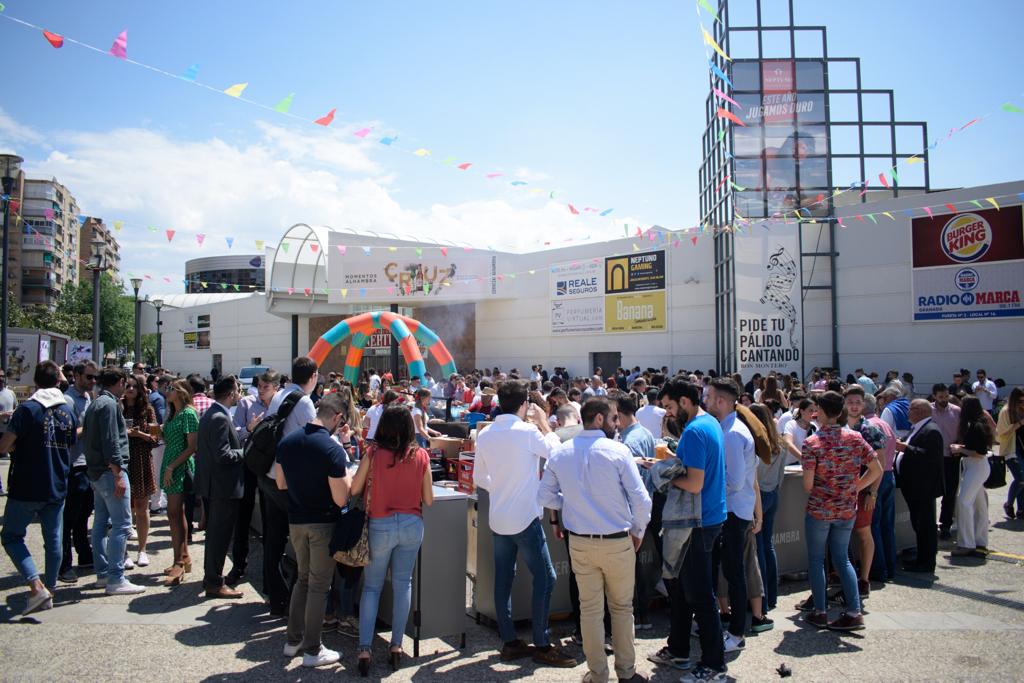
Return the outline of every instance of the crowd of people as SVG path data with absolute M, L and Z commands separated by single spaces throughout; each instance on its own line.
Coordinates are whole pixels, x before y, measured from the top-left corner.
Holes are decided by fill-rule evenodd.
M 908 505 L 917 551 L 903 555 L 902 571 L 933 573 L 940 540 L 956 539 L 952 556 L 987 556 L 989 453 L 995 445 L 1013 478 L 1003 512 L 1024 520 L 1024 389 L 1002 390 L 983 370 L 954 372 L 953 382 L 917 392 L 910 373 L 840 373 L 816 368 L 805 384 L 794 373 L 742 376 L 636 367 L 573 377 L 564 368 L 484 369 L 434 382 L 429 375 L 405 380 L 369 368 L 355 386 L 299 356 L 286 377 L 270 369 L 244 388 L 234 376 L 178 377 L 162 369 L 99 367 L 91 361 L 62 367 L 49 360 L 35 366 L 35 393 L 6 412 L 0 452 L 12 454 L 1 542 L 30 590 L 24 615 L 53 607 L 57 583 L 74 584 L 82 571 L 96 573 L 95 587 L 116 595 L 143 593 L 125 572 L 151 563 L 147 547 L 152 513 L 168 515 L 172 560 L 164 572 L 167 587 L 182 584 L 193 570 L 189 547 L 196 532 L 205 532 L 202 587 L 209 598 L 238 598 L 247 575 L 250 532 L 257 495 L 263 548 L 262 589 L 273 615 L 288 619 L 284 654 L 312 667 L 333 664 L 341 655 L 322 644 L 322 631 L 333 628 L 357 639 L 357 670 L 368 676 L 381 592 L 389 573 L 393 591 L 389 665 L 400 667 L 413 569 L 423 538 L 422 509 L 434 501 L 428 441 L 441 433 L 430 424 L 456 406 L 476 429 L 474 484 L 486 492 L 494 558 L 494 591 L 501 660 L 529 657 L 542 666 L 573 667 L 578 663 L 549 629 L 549 610 L 556 577 L 543 526 L 546 518 L 569 552 L 575 643 L 581 645 L 591 682 L 609 681 L 608 653 L 614 653 L 614 675 L 620 680 L 647 680 L 637 669 L 633 631 L 650 629 L 650 600 L 659 591 L 669 602 L 670 633 L 651 663 L 684 671 L 686 681 L 724 680 L 727 653 L 743 651 L 748 634 L 772 629 L 780 579 L 772 534 L 787 464 L 799 465 L 806 500 L 805 533 L 811 594 L 796 605 L 810 626 L 845 632 L 864 628 L 863 605 L 872 584 L 896 578 L 895 504 L 897 487 Z M 532 643 L 519 638 L 512 620 L 511 592 L 519 557 L 532 575 Z M 40 573 L 25 543 L 26 529 L 38 517 L 42 530 L 46 570 Z M 657 581 L 641 572 L 636 553 L 649 535 L 662 562 Z M 365 557 L 353 562 L 361 537 L 339 544 L 339 529 L 353 529 L 365 517 Z M 283 562 L 290 541 L 297 569 L 294 585 L 285 580 Z M 700 658 L 691 656 L 692 634 L 699 636 Z

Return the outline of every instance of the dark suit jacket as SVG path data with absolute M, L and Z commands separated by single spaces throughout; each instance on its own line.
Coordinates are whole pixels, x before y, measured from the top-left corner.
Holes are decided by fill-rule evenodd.
M 942 434 L 935 422 L 930 420 L 918 430 L 909 443 L 902 457 L 897 475 L 897 482 L 906 499 L 934 499 L 943 495 L 944 483 L 943 465 L 944 443 Z
M 200 420 L 197 437 L 197 445 L 195 479 L 196 495 L 206 498 L 227 499 L 242 499 L 244 488 L 244 474 L 243 451 L 229 415 L 219 404 L 213 403 Z

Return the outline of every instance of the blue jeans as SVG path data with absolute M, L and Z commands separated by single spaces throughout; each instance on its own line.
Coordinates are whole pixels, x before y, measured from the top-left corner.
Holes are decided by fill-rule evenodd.
M 873 513 L 871 528 L 875 546 L 875 551 L 872 565 L 872 573 L 883 576 L 887 579 L 895 578 L 896 570 L 895 508 L 895 478 L 892 471 L 883 473 L 877 496 L 876 504 Z
M 369 520 L 369 542 L 371 562 L 364 570 L 364 586 L 360 601 L 359 628 L 359 649 L 368 651 L 373 639 L 381 592 L 390 566 L 393 597 L 391 647 L 401 647 L 405 628 L 410 611 L 412 574 L 424 533 L 423 521 L 420 515 L 397 513 L 388 517 Z
M 808 562 L 808 575 L 811 585 L 815 610 L 819 612 L 827 612 L 827 586 L 825 566 L 825 554 L 827 545 L 831 553 L 832 564 L 840 577 L 847 605 L 847 611 L 853 614 L 860 613 L 860 599 L 856 574 L 850 561 L 848 553 L 849 541 L 856 517 L 845 520 L 818 520 L 808 514 L 805 518 L 805 530 L 807 542 Z
M 773 537 L 774 522 L 779 500 L 778 489 L 770 492 L 761 491 L 762 512 L 763 518 L 761 531 L 756 534 L 757 554 L 764 587 L 764 610 L 770 610 L 775 609 L 777 604 L 778 580 L 777 557 Z
M 43 580 L 44 585 L 51 590 L 55 588 L 59 569 L 62 559 L 62 531 L 64 499 L 53 502 L 33 502 L 8 499 L 4 514 L 4 524 L 0 539 L 12 562 L 27 582 L 40 578 L 40 574 L 24 541 L 28 527 L 38 514 L 40 520 L 45 550 L 45 576 Z
M 119 498 L 115 496 L 114 489 L 115 481 L 113 473 L 109 471 L 104 472 L 99 479 L 91 482 L 94 494 L 94 515 L 91 539 L 96 575 L 98 579 L 106 577 L 109 585 L 115 585 L 124 581 L 124 563 L 127 540 L 131 528 L 130 487 L 126 470 L 122 470 L 119 476 L 124 479 L 125 495 Z M 108 538 L 107 523 L 111 524 Z
M 1013 479 L 1008 488 L 1007 503 L 1013 505 L 1016 499 L 1016 510 L 1018 514 L 1024 512 L 1024 464 L 1019 456 L 1005 460 L 1006 464 L 1012 475 Z
M 495 571 L 494 588 L 494 599 L 500 637 L 503 643 L 514 642 L 517 638 L 511 615 L 511 596 L 513 583 L 515 578 L 517 553 L 521 550 L 526 564 L 533 578 L 532 603 L 533 644 L 538 647 L 550 646 L 550 634 L 548 624 L 551 596 L 556 580 L 556 574 L 550 556 L 543 528 L 539 519 L 535 519 L 521 532 L 511 535 L 493 534 Z

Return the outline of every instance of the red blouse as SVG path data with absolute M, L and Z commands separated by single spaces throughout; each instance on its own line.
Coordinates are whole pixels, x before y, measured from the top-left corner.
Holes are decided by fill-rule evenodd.
M 383 518 L 398 513 L 421 515 L 422 485 L 423 479 L 429 467 L 429 455 L 424 448 L 416 448 L 405 461 L 396 463 L 395 453 L 379 447 L 374 449 L 365 457 L 372 457 L 372 481 L 369 496 L 369 518 Z

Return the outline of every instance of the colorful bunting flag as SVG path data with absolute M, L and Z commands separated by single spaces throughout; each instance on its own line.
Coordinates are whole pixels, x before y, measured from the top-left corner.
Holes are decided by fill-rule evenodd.
M 431 155 L 430 151 L 424 148 L 418 148 L 413 154 L 420 157 L 426 157 Z
M 885 173 L 879 173 L 878 177 L 880 181 L 883 186 L 889 190 L 890 186 L 884 174 Z
M 233 247 L 234 237 L 225 237 L 228 249 L 232 249 Z
M 568 208 L 572 214 L 577 215 L 580 213 L 571 203 L 567 204 Z
M 609 208 L 599 213 L 599 216 L 604 217 L 610 215 L 614 210 L 614 208 Z
M 119 220 L 115 220 L 114 222 L 113 220 L 113 226 L 115 230 L 116 231 L 120 232 L 123 228 L 123 221 Z
M 123 30 L 114 41 L 109 51 L 110 54 L 120 59 L 125 60 L 127 59 L 127 30 Z
M 741 126 L 746 127 L 746 124 L 737 116 L 731 112 L 723 108 L 719 107 L 717 109 L 717 116 L 720 118 L 724 118 L 736 124 Z
M 503 176 L 504 174 L 500 172 L 496 172 L 492 173 L 489 173 L 485 175 L 486 178 L 491 179 Z
M 440 249 L 442 256 L 447 257 L 447 255 L 448 251 L 446 247 L 441 247 Z
M 255 239 L 255 244 L 257 251 L 263 252 L 264 250 L 265 241 L 263 240 L 257 239 L 256 241 Z
M 281 246 L 282 250 L 286 253 L 288 253 L 290 247 L 290 243 L 286 242 L 282 242 Z
M 1006 103 L 1002 105 L 1003 111 L 1010 113 L 1024 113 L 1024 109 L 1015 105 L 1011 103 Z
M 368 256 L 371 255 L 372 248 L 370 247 L 364 247 L 366 246 L 362 247 L 364 254 Z
M 371 128 L 363 128 L 353 133 L 354 136 L 365 139 L 369 134 L 371 132 Z
M 337 249 L 340 254 L 340 255 L 344 256 L 346 253 L 346 247 L 343 245 L 337 245 Z
M 288 113 L 291 107 L 295 93 L 291 93 L 276 104 L 274 108 L 276 112 L 283 113 Z
M 946 202 L 948 203 L 945 203 L 945 207 L 949 209 L 952 212 L 957 213 L 958 211 L 955 206 L 951 203 Z
M 183 73 L 181 77 L 184 80 L 194 82 L 196 79 L 198 74 L 199 66 L 198 64 L 191 64 Z
M 998 210 L 1001 210 L 999 205 L 995 199 L 994 197 L 987 197 L 986 200 L 988 202 Z
M 53 48 L 58 49 L 62 47 L 64 39 L 61 35 L 50 32 L 46 30 L 42 31 L 44 37 L 49 43 Z
M 395 137 L 384 137 L 380 139 L 380 144 L 386 145 L 390 146 L 397 138 Z
M 472 163 L 462 163 L 457 166 L 458 169 L 463 170 L 468 170 L 472 165 Z
M 201 247 L 205 239 L 206 235 L 201 233 L 197 233 L 195 237 L 198 244 Z
M 318 251 L 319 247 L 320 246 L 314 243 L 312 243 L 308 245 L 310 249 L 314 254 Z
M 699 5 L 712 15 L 716 21 L 720 21 L 720 20 L 716 12 L 711 6 L 708 2 L 708 0 L 697 0 Z
M 704 42 L 712 47 L 717 54 L 727 61 L 732 61 L 731 59 L 718 44 L 707 30 L 702 26 L 702 30 Z
M 241 97 L 242 94 L 247 87 L 249 82 L 243 82 L 231 86 L 222 92 L 226 95 L 237 98 Z
M 709 67 L 712 73 L 731 88 L 733 88 L 733 85 L 726 74 L 715 64 L 713 60 L 708 60 Z
M 171 242 L 175 234 L 175 230 L 171 229 L 167 229 L 165 232 L 168 242 Z
M 328 126 L 332 123 L 337 109 L 333 109 L 324 116 L 315 120 L 314 123 L 324 126 Z
M 342 299 L 347 297 L 348 290 L 347 288 L 343 288 L 340 290 L 341 292 Z
M 712 88 L 714 93 L 718 98 L 730 103 L 736 107 L 740 107 L 739 103 L 733 99 L 716 87 Z
M 923 208 L 930 218 L 934 218 L 931 207 L 924 206 Z

